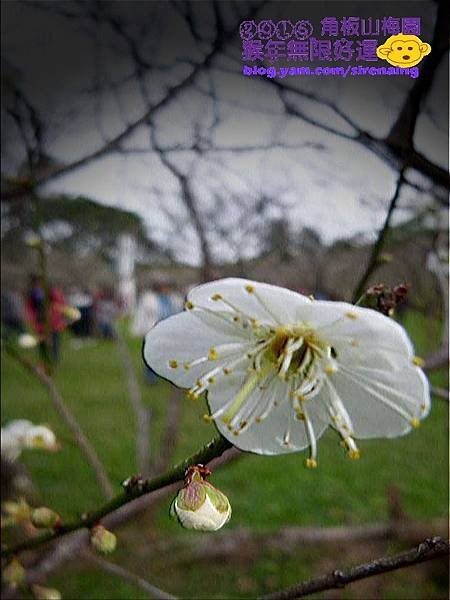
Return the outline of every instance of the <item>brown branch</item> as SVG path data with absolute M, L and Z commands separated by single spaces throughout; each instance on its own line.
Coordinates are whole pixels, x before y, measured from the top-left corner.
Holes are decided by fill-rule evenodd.
M 36 560 L 31 563 L 23 561 L 27 571 L 27 583 L 30 585 L 44 581 L 48 576 L 66 562 L 73 559 L 82 549 L 87 547 L 89 540 L 89 535 L 87 531 L 83 530 L 74 533 L 60 540 Z M 149 494 L 140 497 L 127 503 L 117 510 L 105 517 L 102 522 L 108 529 L 113 529 L 130 520 L 136 518 L 139 514 L 157 504 L 162 499 L 174 493 L 179 487 L 180 483 L 174 483 Z M 231 448 L 209 462 L 208 465 L 213 471 L 244 454 L 235 448 Z
M 443 400 L 449 401 L 449 391 L 450 390 L 435 386 L 431 386 L 431 390 L 432 394 L 439 398 Z
M 54 406 L 62 420 L 72 433 L 77 444 L 86 457 L 93 469 L 106 498 L 110 499 L 114 494 L 114 489 L 102 464 L 94 448 L 84 434 L 74 415 L 66 405 L 57 388 L 53 379 L 37 368 L 28 360 L 24 357 L 10 344 L 4 344 L 5 351 L 20 364 L 42 384 L 46 387 L 50 398 Z
M 226 31 L 219 31 L 212 48 L 205 56 L 202 62 L 195 63 L 190 74 L 177 84 L 173 86 L 161 100 L 149 108 L 137 119 L 127 125 L 122 132 L 115 136 L 101 147 L 79 159 L 67 164 L 55 167 L 44 175 L 35 178 L 31 185 L 35 187 L 73 171 L 93 161 L 108 155 L 121 147 L 122 143 L 126 141 L 140 126 L 148 124 L 152 117 L 192 83 L 200 72 L 209 66 L 218 53 L 222 50 L 226 43 L 234 39 L 236 35 L 236 28 L 232 27 Z M 16 199 L 22 197 L 29 183 L 25 181 L 25 185 L 13 186 L 2 193 L 1 201 Z M 263 2 L 251 8 L 245 18 L 251 19 L 261 8 L 265 3 Z
M 148 476 L 150 472 L 150 431 L 151 409 L 145 406 L 142 400 L 141 392 L 139 384 L 137 380 L 129 349 L 121 334 L 117 329 L 117 346 L 119 355 L 125 372 L 130 403 L 135 416 L 136 424 L 136 457 L 138 469 L 141 475 Z
M 409 521 L 404 518 L 386 522 L 372 523 L 357 526 L 337 527 L 288 527 L 279 529 L 276 533 L 258 533 L 247 528 L 240 528 L 224 532 L 220 535 L 214 537 L 203 535 L 197 535 L 195 547 L 186 543 L 186 554 L 180 553 L 184 547 L 176 540 L 174 544 L 178 551 L 174 563 L 213 561 L 226 560 L 237 553 L 255 558 L 262 552 L 269 549 L 288 554 L 306 546 L 326 545 L 359 544 L 393 540 L 407 542 L 413 544 L 431 534 L 444 535 L 449 527 L 446 519 L 439 519 L 421 522 Z M 160 545 L 156 545 L 155 552 L 164 553 L 173 557 L 172 544 L 163 539 Z
M 404 180 L 404 172 L 402 168 L 399 174 L 395 190 L 391 200 L 389 206 L 384 223 L 373 246 L 371 254 L 365 271 L 359 281 L 355 289 L 353 296 L 353 303 L 356 303 L 364 293 L 368 282 L 377 265 L 379 256 L 384 245 L 385 240 L 390 226 L 391 218 L 396 207 Z
M 124 491 L 115 497 L 95 511 L 88 513 L 83 513 L 81 518 L 72 522 L 62 524 L 57 530 L 47 532 L 35 538 L 29 539 L 14 546 L 2 549 L 2 556 L 10 557 L 23 551 L 33 549 L 71 533 L 85 528 L 89 529 L 109 515 L 135 499 L 180 481 L 184 480 L 186 470 L 190 467 L 199 464 L 207 464 L 214 458 L 222 455 L 231 445 L 229 441 L 219 435 L 193 455 L 187 458 L 159 476 L 145 480 L 139 480 L 124 487 Z
M 423 369 L 428 372 L 449 366 L 449 359 L 448 348 L 442 347 L 436 351 L 431 353 L 424 358 L 425 363 Z
M 152 470 L 155 473 L 163 471 L 170 464 L 176 444 L 179 431 L 181 407 L 181 403 L 182 399 L 180 390 L 174 386 L 172 386 L 166 405 L 167 409 L 166 426 L 162 441 L 159 450 L 159 458 L 156 462 Z
M 306 596 L 315 593 L 331 589 L 342 588 L 352 582 L 418 564 L 430 560 L 445 556 L 450 553 L 450 545 L 448 541 L 438 537 L 426 539 L 415 548 L 405 552 L 386 557 L 382 557 L 357 566 L 344 571 L 336 570 L 329 574 L 304 582 L 295 585 L 280 591 L 260 597 L 260 600 L 289 600 Z
M 106 572 L 117 576 L 136 585 L 149 594 L 151 598 L 158 600 L 174 600 L 176 597 L 162 590 L 150 583 L 146 580 L 120 566 L 101 557 L 89 551 L 83 552 L 83 558 L 96 565 Z

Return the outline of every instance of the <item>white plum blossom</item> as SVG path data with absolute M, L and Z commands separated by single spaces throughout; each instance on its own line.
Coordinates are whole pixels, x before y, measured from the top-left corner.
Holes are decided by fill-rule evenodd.
M 54 432 L 45 425 L 34 425 L 31 421 L 23 419 L 10 421 L 5 427 L 1 427 L 1 452 L 3 457 L 10 461 L 15 461 L 20 455 L 23 449 L 27 448 L 40 449 L 44 449 L 53 451 L 59 448 Z
M 32 335 L 28 333 L 23 333 L 18 336 L 18 341 L 17 339 L 18 345 L 22 348 L 27 349 L 35 347 L 38 343 L 38 341 L 35 336 Z
M 360 456 L 354 439 L 399 437 L 417 426 L 430 410 L 429 386 L 408 336 L 400 324 L 376 311 L 342 302 L 319 301 L 280 287 L 242 279 L 228 278 L 198 286 L 188 293 L 185 311 L 160 322 L 146 335 L 143 357 L 151 368 L 180 387 L 189 389 L 188 396 L 194 400 L 206 391 L 210 412 L 204 419 L 214 421 L 220 432 L 237 447 L 260 454 L 280 454 L 311 448 L 306 466 L 317 466 L 317 441 L 329 425 L 340 434 L 351 459 Z

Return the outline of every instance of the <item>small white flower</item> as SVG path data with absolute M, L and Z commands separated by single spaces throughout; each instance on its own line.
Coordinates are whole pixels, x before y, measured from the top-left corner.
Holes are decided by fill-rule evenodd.
M 24 441 L 24 447 L 27 448 L 55 450 L 58 446 L 54 432 L 46 426 L 42 425 L 34 425 L 25 432 Z
M 31 421 L 23 419 L 10 421 L 6 426 L 1 428 L 1 453 L 7 460 L 12 461 L 16 460 L 20 455 L 24 448 L 39 448 L 53 451 L 59 448 L 54 432 L 46 426 L 42 425 L 34 425 Z
M 38 342 L 36 338 L 32 335 L 27 333 L 25 333 L 18 336 L 18 345 L 23 348 L 26 349 L 32 348 L 36 346 Z
M 188 396 L 195 399 L 206 390 L 211 414 L 204 417 L 213 420 L 221 433 L 239 448 L 262 454 L 277 454 L 302 450 L 309 446 L 311 454 L 306 466 L 316 467 L 316 442 L 329 425 L 339 432 L 352 459 L 360 457 L 354 438 L 399 437 L 417 426 L 430 410 L 429 387 L 405 330 L 393 320 L 373 310 L 354 306 L 343 302 L 316 301 L 286 289 L 247 280 L 230 278 L 195 287 L 188 295 L 185 311 L 158 323 L 145 337 L 144 358 L 150 367 L 180 387 L 189 388 Z

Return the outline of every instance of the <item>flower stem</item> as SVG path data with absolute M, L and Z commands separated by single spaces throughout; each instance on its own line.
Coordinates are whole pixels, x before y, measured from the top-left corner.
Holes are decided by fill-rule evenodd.
M 156 477 L 146 480 L 138 485 L 130 487 L 97 510 L 84 516 L 79 520 L 60 526 L 57 531 L 49 532 L 39 537 L 28 540 L 6 549 L 2 550 L 2 557 L 7 558 L 26 550 L 38 547 L 45 543 L 52 541 L 64 535 L 83 528 L 90 528 L 107 515 L 139 497 L 169 485 L 183 480 L 187 469 L 198 464 L 206 464 L 214 458 L 218 457 L 226 450 L 232 447 L 231 443 L 220 435 L 219 435 L 194 454 L 171 468 L 166 472 Z

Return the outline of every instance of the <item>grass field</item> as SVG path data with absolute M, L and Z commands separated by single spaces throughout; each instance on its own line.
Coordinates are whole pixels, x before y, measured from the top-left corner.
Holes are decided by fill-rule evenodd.
M 293 525 L 327 526 L 381 521 L 387 518 L 387 488 L 394 484 L 400 492 L 403 508 L 411 518 L 425 520 L 448 515 L 448 405 L 442 400 L 434 399 L 431 415 L 419 429 L 400 439 L 361 441 L 361 461 L 347 461 L 332 430 L 319 443 L 319 469 L 309 471 L 303 467 L 303 453 L 272 458 L 248 455 L 214 473 L 212 481 L 228 495 L 233 508 L 233 517 L 227 528 L 246 527 L 275 535 L 278 528 Z M 249 598 L 328 570 L 359 562 L 378 552 L 395 549 L 397 545 L 351 549 L 327 549 L 305 548 L 289 558 L 268 548 L 255 560 L 241 559 L 223 563 L 194 564 L 187 561 L 177 565 L 173 555 L 156 557 L 150 550 L 153 539 L 189 540 L 195 545 L 196 535 L 182 530 L 168 518 L 169 498 L 159 505 L 152 519 L 142 519 L 118 530 L 119 547 L 114 559 L 172 593 L 193 598 Z M 97 341 L 78 348 L 67 337 L 56 379 L 59 389 L 95 447 L 117 489 L 125 477 L 136 472 L 134 418 L 129 403 L 123 369 L 115 343 Z M 37 451 L 24 453 L 23 462 L 32 475 L 40 502 L 55 509 L 65 518 L 72 518 L 99 505 L 103 501 L 91 469 L 59 420 L 43 388 L 8 356 L 2 364 L 2 424 L 17 417 L 51 425 L 64 445 L 57 455 Z M 139 588 L 90 566 L 69 563 L 49 579 L 48 583 L 60 589 L 65 598 L 119 599 L 149 597 Z M 404 598 L 445 597 L 441 570 L 432 576 L 430 571 L 410 571 L 381 578 L 384 583 L 380 593 L 382 598 Z M 216 434 L 213 425 L 202 422 L 205 406 L 183 400 L 179 442 L 174 457 L 175 461 L 194 451 Z M 143 383 L 139 340 L 128 339 L 145 402 L 153 408 L 152 451 L 156 453 L 165 418 L 165 404 L 170 386 L 164 381 L 150 388 Z M 438 325 L 411 311 L 405 318 L 405 324 L 415 343 L 418 354 L 424 354 L 435 347 L 438 339 Z M 330 597 L 357 598 L 367 588 L 355 587 Z M 434 373 L 432 379 L 437 386 L 449 387 L 444 371 Z

